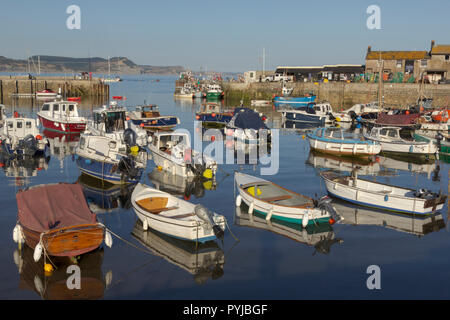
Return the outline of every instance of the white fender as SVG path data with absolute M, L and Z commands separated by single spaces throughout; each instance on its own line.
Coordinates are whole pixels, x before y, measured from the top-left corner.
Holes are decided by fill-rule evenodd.
M 309 213 L 305 213 L 303 216 L 302 221 L 302 226 L 305 227 L 308 225 L 309 219 Z
M 113 243 L 112 237 L 109 231 L 106 231 L 105 234 L 105 244 L 110 248 L 112 247 L 112 243 Z
M 242 203 L 242 199 L 240 195 L 239 194 L 236 198 L 236 207 L 240 207 L 241 203 Z
M 113 273 L 112 270 L 110 270 L 106 273 L 105 277 L 105 281 L 106 287 L 109 287 L 112 282 Z
M 21 236 L 20 232 L 21 230 L 19 229 L 21 229 L 20 225 L 16 225 L 13 230 L 13 238 L 14 242 L 18 243 Z
M 266 217 L 266 221 L 270 221 L 271 218 L 273 213 L 273 209 L 270 209 Z
M 254 207 L 254 203 L 252 201 L 249 206 L 248 212 L 250 215 L 253 214 Z
M 145 219 L 144 218 L 143 225 L 143 230 L 146 231 L 148 230 L 148 221 Z
M 42 243 L 38 243 L 35 248 L 34 251 L 33 257 L 35 262 L 38 262 L 40 259 L 42 255 L 43 249 L 42 245 L 40 244 Z
M 43 292 L 44 287 L 43 289 L 43 284 L 41 278 L 37 275 L 35 275 L 34 280 L 34 284 L 36 289 L 39 293 L 41 296 Z

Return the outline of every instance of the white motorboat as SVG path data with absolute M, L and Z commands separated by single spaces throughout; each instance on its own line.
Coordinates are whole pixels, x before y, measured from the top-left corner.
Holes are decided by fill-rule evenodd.
M 422 214 L 430 214 L 442 209 L 447 196 L 422 189 L 416 190 L 399 187 L 358 178 L 355 170 L 351 176 L 338 174 L 334 172 L 329 171 L 321 173 L 321 177 L 324 179 L 326 188 L 329 194 L 334 197 L 357 204 L 381 209 L 405 213 Z
M 203 243 L 205 242 L 223 238 L 226 222 L 225 217 L 211 212 L 201 205 L 196 205 L 173 196 L 165 192 L 155 189 L 149 187 L 139 183 L 135 188 L 132 194 L 131 202 L 137 216 L 142 221 L 144 231 L 149 228 L 176 238 Z
M 185 132 L 176 132 L 158 132 L 153 135 L 153 140 L 149 145 L 149 149 L 152 153 L 153 160 L 158 169 L 167 171 L 175 175 L 179 175 L 185 177 L 192 177 L 202 175 L 209 180 L 216 174 L 218 166 L 217 162 L 201 153 L 191 149 L 191 143 L 189 134 Z
M 66 101 L 55 101 L 42 104 L 41 110 L 37 114 L 42 124 L 45 129 L 65 133 L 79 133 L 84 131 L 86 127 L 87 119 L 79 115 L 78 110 L 78 104 L 74 102 Z
M 364 134 L 364 138 L 377 142 L 381 145 L 381 153 L 389 153 L 411 157 L 423 157 L 427 159 L 434 159 L 438 149 L 431 141 L 417 141 L 411 138 L 411 140 L 407 140 L 402 137 L 400 132 L 401 128 L 399 127 L 373 127 L 369 134 Z

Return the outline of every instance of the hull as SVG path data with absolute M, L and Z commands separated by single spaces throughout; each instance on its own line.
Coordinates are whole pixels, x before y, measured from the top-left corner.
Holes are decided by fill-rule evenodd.
M 83 157 L 78 155 L 76 161 L 78 168 L 85 174 L 114 184 L 132 183 L 138 183 L 144 170 L 139 168 L 139 173 L 137 177 L 133 179 L 127 177 L 125 180 L 122 180 L 121 174 L 117 170 L 117 164 L 110 163 L 106 162 L 101 162 L 91 159 Z
M 42 244 L 46 251 L 50 256 L 67 257 L 73 257 L 95 250 L 102 244 L 105 233 L 105 228 L 99 224 L 90 224 L 88 225 L 82 225 L 63 228 L 45 232 L 42 238 Z M 39 242 L 41 237 L 40 233 L 31 230 L 21 225 L 25 239 L 27 245 L 34 249 Z
M 82 123 L 78 122 L 77 123 L 63 122 L 56 120 L 51 120 L 43 117 L 39 115 L 39 119 L 45 129 L 48 130 L 65 133 L 79 133 L 83 132 L 86 128 L 86 123 Z
M 401 188 L 385 185 L 372 183 L 364 180 L 358 179 L 358 183 L 365 188 L 352 186 L 351 183 L 345 184 L 331 180 L 322 174 L 329 195 L 355 204 L 391 211 L 413 214 L 430 214 L 442 209 L 445 199 L 427 200 L 414 197 L 407 197 L 399 193 L 413 192 L 414 190 Z M 372 191 L 365 189 L 371 185 L 377 185 L 377 189 Z
M 358 157 L 368 157 L 379 154 L 381 150 L 381 145 L 353 142 L 336 142 L 317 139 L 313 138 L 310 134 L 308 136 L 311 149 L 319 152 L 337 155 L 343 156 Z
M 161 169 L 171 174 L 176 175 L 183 177 L 194 177 L 195 175 L 187 165 L 186 163 L 177 163 L 171 160 L 169 155 L 162 152 L 158 152 L 152 151 L 153 160 L 156 166 L 157 167 L 161 167 Z
M 303 97 L 285 97 L 277 96 L 272 100 L 276 103 L 283 104 L 291 104 L 302 105 L 306 105 L 310 103 L 315 101 L 316 97 L 317 96 Z
M 143 126 L 144 129 L 170 129 L 174 127 L 178 124 L 178 118 L 176 117 L 157 117 L 159 118 L 139 119 L 131 119 L 131 122 L 135 125 L 139 126 Z
M 301 122 L 305 122 L 312 123 L 320 125 L 324 125 L 327 121 L 327 117 L 325 116 L 316 115 L 298 112 L 292 112 L 287 111 L 283 112 L 283 114 L 284 118 L 285 116 L 286 121 Z
M 220 92 L 207 92 L 206 98 L 209 99 L 221 99 L 223 96 L 224 95 Z
M 203 122 L 203 123 L 220 124 L 226 124 L 232 119 L 233 115 L 231 114 L 224 114 L 218 113 L 213 115 L 209 113 L 200 113 L 198 114 L 197 115 L 198 119 L 196 120 Z

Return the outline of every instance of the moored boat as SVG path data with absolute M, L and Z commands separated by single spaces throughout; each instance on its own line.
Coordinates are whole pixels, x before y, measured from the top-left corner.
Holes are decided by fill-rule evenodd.
M 300 97 L 280 96 L 275 96 L 272 101 L 276 104 L 287 104 L 299 106 L 304 106 L 315 102 L 316 96 L 316 95 L 311 94 L 313 95 L 305 95 L 304 97 Z
M 287 108 L 278 110 L 282 115 L 284 121 L 291 121 L 313 123 L 319 125 L 324 125 L 328 123 L 332 123 L 335 119 L 332 113 L 332 109 L 330 103 L 325 103 L 315 104 L 311 103 L 306 106 L 297 108 Z
M 424 189 L 416 190 L 394 186 L 362 179 L 358 178 L 355 170 L 351 176 L 338 174 L 334 172 L 328 171 L 321 173 L 321 177 L 324 179 L 326 188 L 329 194 L 334 197 L 357 204 L 396 212 L 419 214 L 430 214 L 442 209 L 446 199 L 445 195 L 432 192 Z
M 180 239 L 204 243 L 205 242 L 215 240 L 223 237 L 226 222 L 224 216 L 213 213 L 201 205 L 196 205 L 173 196 L 160 190 L 154 189 L 139 183 L 133 191 L 131 200 L 135 213 L 142 222 L 144 231 L 150 228 L 173 237 Z
M 332 222 L 331 217 L 333 213 L 327 200 L 323 199 L 316 201 L 308 197 L 284 188 L 264 179 L 241 173 L 235 171 L 235 182 L 239 190 L 239 194 L 236 199 L 236 206 L 240 206 L 243 201 L 249 208 L 249 214 L 256 212 L 263 215 L 267 221 L 275 219 L 303 225 L 305 227 L 308 225 L 323 222 Z
M 206 99 L 209 100 L 221 99 L 224 97 L 224 93 L 220 85 L 216 84 L 211 84 L 207 86 Z
M 245 108 L 235 108 L 233 117 L 226 126 L 225 133 L 229 136 L 233 136 L 235 140 L 250 144 L 254 144 L 267 143 L 271 142 L 271 131 L 264 122 L 268 119 L 265 116 L 251 109 Z
M 74 257 L 97 249 L 104 240 L 109 247 L 112 243 L 111 235 L 106 230 L 105 226 L 97 222 L 96 215 L 89 210 L 80 185 L 76 184 L 58 183 L 59 184 L 38 185 L 17 193 L 18 217 L 18 222 L 14 230 L 13 237 L 16 242 L 26 242 L 28 246 L 34 249 L 34 258 L 36 262 L 43 256 L 55 256 Z
M 134 125 L 139 126 L 147 130 L 152 129 L 168 130 L 176 126 L 181 121 L 175 116 L 162 116 L 157 105 L 146 105 L 144 106 L 136 106 L 135 110 L 127 112 L 127 116 L 131 119 L 130 120 Z
M 219 104 L 211 103 L 203 104 L 200 108 L 196 114 L 196 120 L 201 122 L 206 125 L 213 125 L 224 126 L 232 119 L 233 115 L 233 110 L 223 110 Z
M 345 137 L 342 129 L 329 127 L 327 128 L 318 128 L 312 133 L 308 133 L 307 135 L 309 139 L 310 148 L 317 151 L 336 155 L 356 157 L 370 157 L 379 154 L 381 150 L 381 146 L 379 143 L 369 140 L 361 140 L 354 137 Z
M 80 133 L 85 130 L 87 122 L 86 118 L 79 116 L 78 109 L 78 105 L 76 102 L 64 101 L 55 101 L 53 102 L 48 102 L 43 104 L 40 111 L 37 114 L 42 125 L 45 129 L 65 133 Z

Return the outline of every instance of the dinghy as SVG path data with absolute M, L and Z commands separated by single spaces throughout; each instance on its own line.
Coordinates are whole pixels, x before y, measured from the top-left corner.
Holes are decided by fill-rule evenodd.
M 381 145 L 374 141 L 368 140 L 368 141 L 356 139 L 353 137 L 346 137 L 343 130 L 338 128 L 332 128 L 318 128 L 312 133 L 307 133 L 311 149 L 321 152 L 343 156 L 358 157 L 370 157 L 379 154 L 381 150 Z
M 96 215 L 90 211 L 83 193 L 83 188 L 79 184 L 59 183 L 58 184 L 38 185 L 18 192 L 16 196 L 18 208 L 18 221 L 13 233 L 13 240 L 20 243 L 26 242 L 27 245 L 35 250 L 34 256 L 36 263 L 43 254 L 46 256 L 74 257 L 97 249 L 104 240 L 109 247 L 112 243 L 111 235 L 105 230 L 105 226 L 97 222 Z
M 435 193 L 424 189 L 416 190 L 394 186 L 362 179 L 358 178 L 355 170 L 351 176 L 338 174 L 334 172 L 328 171 L 320 174 L 324 180 L 327 191 L 332 196 L 350 202 L 361 205 L 392 211 L 414 214 L 430 214 L 442 209 L 446 199 L 445 195 Z
M 438 151 L 437 147 L 430 141 L 417 141 L 411 138 L 411 140 L 406 140 L 401 136 L 400 127 L 373 127 L 369 134 L 364 134 L 364 138 L 377 142 L 381 145 L 381 153 L 390 153 L 410 157 L 416 157 L 428 159 L 434 159 L 436 154 Z
M 144 185 L 139 183 L 133 191 L 131 199 L 132 205 L 139 219 L 142 221 L 144 230 L 150 228 L 176 238 L 203 243 L 209 241 L 215 240 L 223 237 L 226 224 L 225 217 L 211 212 L 201 205 L 195 205 L 191 203 L 175 197 L 167 193 Z
M 328 123 L 332 123 L 335 119 L 332 113 L 332 109 L 330 103 L 325 103 L 315 104 L 311 103 L 303 107 L 295 108 L 286 108 L 278 110 L 282 115 L 283 121 L 289 121 L 302 122 L 313 123 L 319 125 L 324 125 Z
M 240 206 L 243 201 L 249 208 L 249 214 L 256 212 L 263 215 L 267 221 L 274 219 L 303 225 L 305 227 L 310 224 L 316 224 L 322 222 L 330 222 L 331 215 L 333 214 L 333 210 L 328 201 L 329 199 L 324 198 L 317 202 L 306 196 L 291 191 L 264 179 L 241 173 L 235 171 L 235 181 L 239 190 L 239 194 L 236 199 L 236 206 Z

